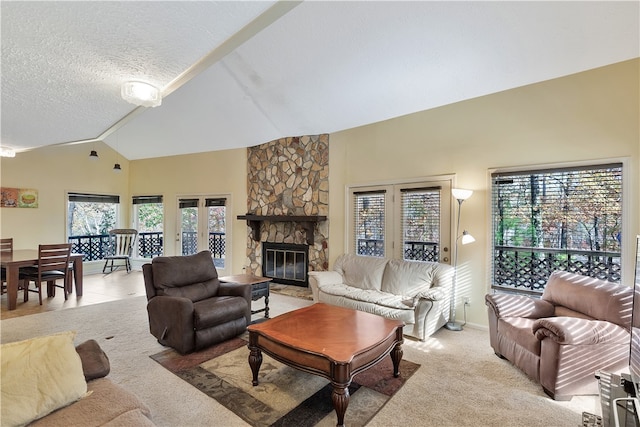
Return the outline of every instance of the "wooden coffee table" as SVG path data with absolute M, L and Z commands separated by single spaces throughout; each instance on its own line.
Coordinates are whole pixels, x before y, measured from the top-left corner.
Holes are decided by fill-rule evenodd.
M 348 387 L 356 374 L 374 365 L 390 353 L 393 363 L 393 377 L 399 377 L 399 365 L 403 355 L 403 322 L 355 310 L 320 303 L 286 313 L 259 324 L 249 325 L 249 363 L 253 375 L 252 386 L 258 385 L 258 374 L 262 361 L 262 352 L 283 363 L 294 368 L 329 379 L 333 387 L 332 402 L 337 415 L 337 426 L 344 426 L 344 417 L 349 401 Z

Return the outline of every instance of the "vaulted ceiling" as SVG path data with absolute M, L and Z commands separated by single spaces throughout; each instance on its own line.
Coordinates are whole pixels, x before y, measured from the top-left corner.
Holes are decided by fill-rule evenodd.
M 640 1 L 537 2 L 339 1 L 273 2 L 227 1 L 55 2 L 4 1 L 0 2 L 2 59 L 1 112 L 1 144 L 22 151 L 49 145 L 102 140 L 130 160 L 252 146 L 290 135 L 330 133 L 631 59 L 640 56 Z M 163 89 L 163 105 L 154 108 L 136 107 L 120 98 L 120 85 L 127 80 L 144 80 Z

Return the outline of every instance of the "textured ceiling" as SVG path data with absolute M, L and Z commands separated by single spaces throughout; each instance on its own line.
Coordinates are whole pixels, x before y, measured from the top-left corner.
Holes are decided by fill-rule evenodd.
M 102 139 L 130 160 L 258 145 L 280 137 L 334 132 L 634 58 L 640 56 L 640 2 L 395 2 L 221 2 L 2 2 L 2 114 L 1 145 L 23 149 L 82 140 Z M 160 108 L 136 108 L 119 98 L 120 84 L 127 79 L 143 79 L 162 87 L 165 97 Z

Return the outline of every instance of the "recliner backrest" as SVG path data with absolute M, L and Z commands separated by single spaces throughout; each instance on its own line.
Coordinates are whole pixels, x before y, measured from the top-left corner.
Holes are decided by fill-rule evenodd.
M 630 330 L 633 290 L 627 286 L 564 271 L 557 271 L 552 273 L 547 282 L 542 298 L 556 306 L 561 306 L 595 319 L 609 321 Z M 556 310 L 556 315 L 563 315 L 562 310 Z
M 203 251 L 193 255 L 184 256 L 154 257 L 151 264 L 153 283 L 157 296 L 174 296 L 185 297 L 195 302 L 217 295 L 220 286 L 218 275 L 210 251 Z

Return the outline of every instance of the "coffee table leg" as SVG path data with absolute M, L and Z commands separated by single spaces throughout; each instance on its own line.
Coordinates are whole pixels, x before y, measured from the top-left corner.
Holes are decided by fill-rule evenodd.
M 337 427 L 344 427 L 344 418 L 349 402 L 350 396 L 349 392 L 348 385 L 341 384 L 335 383 L 332 383 L 333 387 L 332 396 L 332 401 L 337 417 Z
M 257 337 L 254 333 L 250 332 L 249 337 L 249 343 L 248 348 L 250 349 L 250 353 L 248 359 L 250 367 L 252 371 L 253 378 L 252 379 L 252 385 L 254 386 L 258 385 L 258 373 L 263 359 L 260 348 L 256 345 Z
M 269 317 L 269 295 L 267 292 L 267 294 L 265 297 L 265 315 L 264 317 L 268 319 Z
M 400 342 L 398 342 L 395 346 L 391 352 L 391 356 L 393 363 L 393 373 L 394 377 L 399 377 L 399 368 L 400 362 L 403 356 L 403 351 L 402 346 Z

